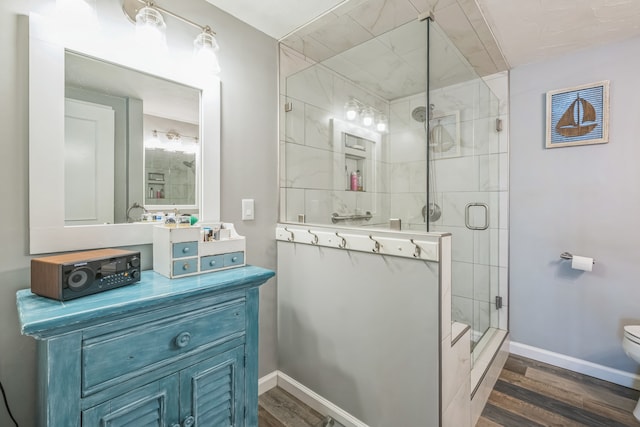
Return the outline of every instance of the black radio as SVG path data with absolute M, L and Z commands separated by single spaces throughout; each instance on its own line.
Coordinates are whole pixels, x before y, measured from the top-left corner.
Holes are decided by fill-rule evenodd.
M 131 284 L 140 281 L 140 252 L 115 249 L 103 249 L 32 259 L 31 264 L 31 291 L 36 294 L 58 300 L 68 300 Z

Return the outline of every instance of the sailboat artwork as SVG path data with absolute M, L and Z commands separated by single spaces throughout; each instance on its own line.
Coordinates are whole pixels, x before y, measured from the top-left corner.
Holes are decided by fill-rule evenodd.
M 547 136 L 546 147 L 551 148 L 580 145 L 608 143 L 609 81 L 595 83 L 566 89 L 551 91 L 547 93 Z
M 556 125 L 555 129 L 561 136 L 569 137 L 584 136 L 598 126 L 596 119 L 596 111 L 592 104 L 580 96 L 579 91 L 576 100 L 571 103 Z

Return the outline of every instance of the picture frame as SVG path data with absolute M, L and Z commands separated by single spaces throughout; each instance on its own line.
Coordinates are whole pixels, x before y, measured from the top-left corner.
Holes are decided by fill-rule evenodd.
M 547 112 L 546 125 L 546 148 L 555 148 L 573 146 L 609 143 L 609 80 L 592 83 L 561 89 L 548 91 L 546 95 L 546 108 Z
M 456 110 L 432 117 L 429 122 L 429 137 L 428 146 L 434 159 L 442 158 L 459 157 L 461 154 L 460 131 L 460 112 Z

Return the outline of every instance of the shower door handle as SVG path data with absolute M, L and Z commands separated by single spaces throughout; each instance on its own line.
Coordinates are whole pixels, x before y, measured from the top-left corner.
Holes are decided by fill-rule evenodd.
M 487 204 L 483 203 L 468 203 L 465 208 L 465 225 L 468 229 L 473 230 L 485 230 L 489 228 L 489 208 Z M 470 209 L 473 207 L 479 207 L 484 208 L 485 212 L 485 220 L 483 226 L 476 226 L 471 224 L 470 219 Z

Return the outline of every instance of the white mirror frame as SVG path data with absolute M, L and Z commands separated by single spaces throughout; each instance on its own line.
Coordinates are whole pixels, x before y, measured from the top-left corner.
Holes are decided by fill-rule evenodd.
M 170 69 L 159 71 L 141 58 L 131 54 L 132 46 L 115 46 L 109 43 L 93 43 L 81 37 L 59 40 L 53 35 L 58 34 L 49 19 L 32 13 L 29 17 L 29 190 L 30 254 L 37 254 L 109 247 L 141 245 L 152 243 L 153 223 L 134 223 L 76 226 L 65 226 L 64 211 L 64 60 L 65 49 L 71 50 L 201 90 L 200 123 L 202 173 L 198 197 L 201 222 L 220 222 L 220 80 L 211 76 L 203 79 L 185 72 L 179 73 Z

